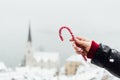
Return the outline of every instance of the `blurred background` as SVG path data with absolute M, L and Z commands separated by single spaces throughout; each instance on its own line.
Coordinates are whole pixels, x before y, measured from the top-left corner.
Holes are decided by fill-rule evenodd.
M 18 65 L 20 63 L 24 56 L 26 48 L 26 43 L 28 38 L 28 34 L 29 24 L 31 25 L 32 45 L 35 51 L 36 50 L 51 52 L 59 52 L 62 59 L 61 58 L 61 63 L 64 64 L 65 60 L 71 55 L 75 54 L 75 53 L 69 40 L 71 37 L 68 31 L 64 30 L 63 33 L 65 40 L 64 42 L 61 42 L 58 35 L 58 31 L 60 27 L 64 25 L 69 26 L 74 34 L 74 35 L 79 36 L 83 36 L 96 41 L 96 42 L 106 44 L 112 47 L 113 48 L 120 50 L 120 45 L 119 43 L 120 39 L 119 35 L 120 27 L 120 1 L 118 0 L 99 0 L 101 1 L 95 0 L 1 0 L 0 3 L 0 61 L 4 62 L 7 66 L 14 67 Z
M 89 39 L 94 40 L 98 43 L 105 44 L 120 51 L 120 47 L 119 43 L 120 39 L 119 35 L 120 29 L 120 1 L 118 0 L 99 0 L 101 1 L 95 0 L 53 0 L 0 0 L 0 79 L 3 80 L 80 80 L 78 79 L 85 80 L 120 80 L 112 75 L 110 73 L 103 69 L 91 64 L 88 59 L 86 63 L 80 55 L 76 55 L 71 43 L 68 41 L 71 37 L 67 30 L 63 30 L 62 34 L 65 40 L 62 42 L 59 37 L 59 30 L 61 26 L 68 26 L 72 31 L 75 36 L 83 36 Z

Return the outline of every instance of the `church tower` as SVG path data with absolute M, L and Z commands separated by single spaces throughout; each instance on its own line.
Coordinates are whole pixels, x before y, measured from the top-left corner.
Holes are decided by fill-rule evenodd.
M 31 29 L 31 24 L 29 22 L 29 24 L 28 37 L 26 50 L 25 59 L 25 65 L 28 66 L 32 66 L 34 61 L 33 54 L 32 42 Z
M 28 34 L 27 47 L 27 53 L 30 54 L 31 54 L 32 45 L 32 41 L 31 30 L 31 26 L 29 22 L 29 27 Z

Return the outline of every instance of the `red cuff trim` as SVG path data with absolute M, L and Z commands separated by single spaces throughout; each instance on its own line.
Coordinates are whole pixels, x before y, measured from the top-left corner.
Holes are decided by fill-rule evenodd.
M 87 55 L 87 58 L 91 58 L 92 59 L 99 46 L 99 44 L 98 44 L 94 41 L 92 41 L 91 47 Z

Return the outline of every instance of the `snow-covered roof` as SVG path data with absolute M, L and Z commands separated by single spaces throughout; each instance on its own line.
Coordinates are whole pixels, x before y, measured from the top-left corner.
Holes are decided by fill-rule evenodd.
M 41 60 L 44 62 L 50 61 L 55 62 L 59 60 L 59 53 L 55 52 L 34 52 L 34 54 L 33 55 L 37 62 L 39 62 Z
M 86 62 L 82 56 L 82 55 L 75 54 L 66 59 L 67 62 L 71 61 L 74 62 L 81 62 L 82 61 Z M 88 59 L 87 58 L 87 62 L 90 62 L 92 60 Z
M 80 55 L 75 54 L 75 55 L 70 56 L 66 61 L 71 61 L 80 62 L 84 60 L 82 56 Z
M 65 61 L 68 62 L 77 62 L 81 63 L 86 66 L 89 66 L 88 62 L 89 64 L 90 60 L 91 59 L 87 59 L 87 61 L 85 61 L 83 57 L 81 55 L 75 54 L 71 56 Z

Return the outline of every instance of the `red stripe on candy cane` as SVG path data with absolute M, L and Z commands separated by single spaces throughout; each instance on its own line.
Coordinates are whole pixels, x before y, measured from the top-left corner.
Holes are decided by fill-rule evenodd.
M 62 36 L 62 31 L 63 29 L 67 29 L 72 37 L 72 38 L 75 42 L 76 43 L 76 42 L 75 38 L 72 32 L 69 27 L 65 26 L 62 26 L 59 30 L 59 36 L 62 42 L 64 40 Z M 85 54 L 81 53 L 83 54 L 80 53 L 83 57 L 86 62 L 88 60 L 86 59 Z M 79 47 L 81 47 L 79 44 L 75 44 Z M 84 51 L 87 51 L 84 49 L 83 47 Z

